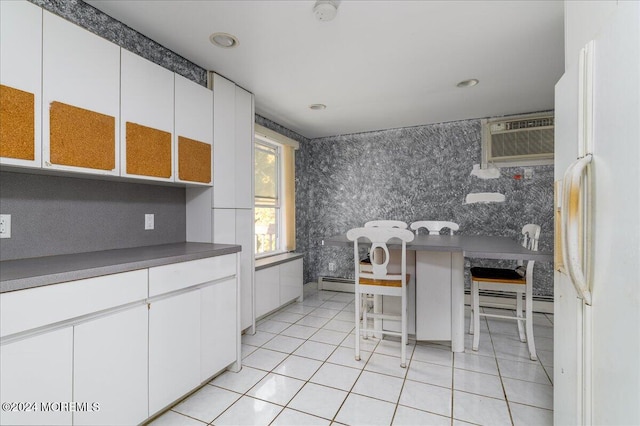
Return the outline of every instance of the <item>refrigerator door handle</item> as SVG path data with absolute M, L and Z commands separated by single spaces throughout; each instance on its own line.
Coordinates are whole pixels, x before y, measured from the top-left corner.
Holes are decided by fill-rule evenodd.
M 589 214 L 583 210 L 582 189 L 582 177 L 592 160 L 592 154 L 588 154 L 573 163 L 565 173 L 563 181 L 563 204 L 561 213 L 563 234 L 561 239 L 564 263 L 573 284 L 578 294 L 587 305 L 591 305 L 591 292 L 588 285 L 583 268 L 580 236 L 582 229 L 582 212 Z M 587 181 L 585 185 L 587 191 L 590 191 L 591 183 Z M 587 194 L 587 201 L 591 196 Z

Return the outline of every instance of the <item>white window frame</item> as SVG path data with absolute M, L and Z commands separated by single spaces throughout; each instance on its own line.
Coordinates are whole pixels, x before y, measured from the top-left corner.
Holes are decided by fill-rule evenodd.
M 276 249 L 272 251 L 260 253 L 255 253 L 255 258 L 258 259 L 283 253 L 286 251 L 282 248 L 284 232 L 284 223 L 282 215 L 283 197 L 283 171 L 282 150 L 281 145 L 258 134 L 255 134 L 254 151 L 259 144 L 276 150 L 276 188 L 277 192 L 275 205 L 257 204 L 254 196 L 254 211 L 258 208 L 276 208 Z

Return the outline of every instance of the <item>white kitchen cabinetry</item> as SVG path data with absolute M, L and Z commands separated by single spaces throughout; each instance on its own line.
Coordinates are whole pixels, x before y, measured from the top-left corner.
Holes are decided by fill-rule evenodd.
M 199 85 L 175 73 L 175 181 L 201 185 L 211 185 L 212 179 L 213 143 L 213 92 L 205 87 Z
M 213 208 L 236 208 L 236 178 L 235 115 L 236 111 L 235 104 L 235 98 L 236 92 L 234 83 L 214 73 L 213 82 L 214 106 L 213 116 L 214 126 L 214 153 L 213 157 L 214 169 L 214 185 Z
M 73 350 L 73 327 L 67 327 L 1 345 L 0 360 L 1 367 L 0 394 L 3 402 L 26 403 L 30 411 L 19 410 L 17 406 L 14 411 L 0 410 L 0 425 L 70 425 L 72 421 L 72 411 L 44 411 L 39 403 L 72 402 Z M 37 404 L 34 408 L 31 404 Z
M 257 318 L 261 317 L 270 312 L 276 309 L 280 306 L 280 266 L 274 266 L 256 271 L 255 275 L 256 283 L 256 305 L 255 309 Z
M 120 92 L 120 47 L 69 22 L 43 10 L 43 40 L 42 81 L 43 89 L 42 128 L 43 168 L 109 175 L 119 175 L 119 130 Z
M 273 266 L 259 267 L 255 274 L 256 312 L 256 318 L 263 316 L 297 299 L 301 301 L 303 294 L 303 258 L 291 259 Z M 265 263 L 269 258 L 258 260 L 257 264 Z M 281 256 L 288 256 L 288 254 L 280 255 Z
M 152 415 L 164 408 L 186 393 L 200 384 L 200 293 L 198 289 L 192 291 L 152 302 L 149 311 L 149 414 Z
M 242 250 L 240 254 L 240 264 L 241 326 L 243 330 L 254 326 L 256 317 L 253 312 L 254 304 L 254 260 L 255 262 L 254 247 L 255 236 L 254 231 L 254 222 L 255 222 L 253 209 L 235 209 L 236 236 L 236 244 L 242 245 Z
M 121 117 L 120 124 L 121 146 L 120 154 L 121 176 L 140 177 L 151 180 L 173 181 L 174 125 L 174 73 L 162 67 L 124 49 L 121 49 L 121 84 L 120 89 Z
M 73 356 L 74 366 L 73 397 L 74 401 L 88 404 L 89 411 L 78 411 L 73 414 L 73 424 L 78 425 L 127 425 L 140 423 L 148 417 L 147 372 L 148 347 L 147 342 L 148 321 L 147 304 L 140 304 L 135 307 L 74 326 L 74 344 Z M 92 403 L 99 403 L 99 411 L 91 411 Z
M 41 134 L 42 82 L 42 9 L 26 1 L 1 1 L 0 6 L 0 81 L 1 87 L 0 106 L 3 112 L 0 133 L 0 164 L 34 167 L 41 168 Z M 11 112 L 10 121 L 5 122 L 5 112 Z
M 283 263 L 279 265 L 280 269 L 280 283 L 279 287 L 280 291 L 280 306 L 302 297 L 303 296 L 303 261 L 302 258 L 295 260 Z
M 254 178 L 254 126 L 253 95 L 240 87 L 236 86 L 235 91 L 235 183 L 236 188 L 235 201 L 235 207 L 243 209 L 253 209 L 254 203 L 254 194 L 253 190 Z
M 200 364 L 201 368 L 200 381 L 204 382 L 221 370 L 236 361 L 238 332 L 237 323 L 237 294 L 236 279 L 232 278 L 221 282 L 212 283 L 200 289 L 201 304 L 200 311 L 201 315 L 200 326 L 201 355 Z
M 236 254 L 215 257 L 149 268 L 149 415 L 153 415 L 175 401 L 230 364 L 238 361 L 238 344 L 239 334 L 237 310 Z

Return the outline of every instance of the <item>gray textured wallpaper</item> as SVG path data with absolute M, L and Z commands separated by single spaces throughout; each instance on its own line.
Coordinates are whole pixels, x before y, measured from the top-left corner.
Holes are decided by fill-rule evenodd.
M 461 233 L 478 234 L 484 233 L 517 237 L 523 224 L 533 222 L 542 225 L 541 249 L 552 250 L 553 214 L 553 166 L 535 167 L 534 179 L 516 181 L 512 175 L 523 173 L 521 168 L 503 169 L 501 179 L 483 180 L 469 175 L 473 165 L 480 162 L 480 121 L 472 120 L 310 140 L 256 114 L 256 122 L 302 143 L 296 154 L 296 201 L 297 251 L 305 254 L 305 282 L 316 280 L 320 276 L 352 277 L 353 273 L 349 250 L 319 246 L 322 237 L 343 232 L 372 219 L 399 219 L 408 222 L 426 219 L 445 219 L 461 223 Z M 207 71 L 80 0 L 29 0 L 34 3 L 75 23 L 123 47 L 202 85 L 206 85 Z M 553 292 L 552 264 L 537 264 L 534 294 L 550 296 Z M 463 205 L 464 197 L 469 192 L 500 192 L 506 195 L 506 203 Z M 133 229 L 137 234 L 137 212 L 128 219 L 121 219 L 122 229 Z M 78 242 L 69 242 L 68 246 L 89 247 L 92 239 L 78 236 Z M 122 204 L 114 197 L 104 199 L 104 208 L 114 208 Z M 66 194 L 75 184 L 49 189 Z M 337 262 L 338 271 L 330 273 L 328 269 L 328 261 Z M 10 256 L 27 251 L 15 249 L 15 241 Z M 106 233 L 91 237 L 106 239 L 112 238 Z M 38 193 L 38 188 L 26 186 L 26 190 Z M 53 240 L 44 247 L 56 247 Z M 1 202 L 5 204 L 5 194 L 0 194 Z M 136 189 L 122 200 L 129 200 Z M 35 223 L 33 229 L 44 229 Z M 125 187 L 129 184 L 109 183 Z M 3 256 L 7 253 L 3 242 Z M 164 188 L 169 192 L 176 188 Z M 157 197 L 168 197 L 168 193 Z
M 418 220 L 449 220 L 460 223 L 460 234 L 483 234 L 507 236 L 517 238 L 523 225 L 527 223 L 536 223 L 542 226 L 541 250 L 553 250 L 553 166 L 535 166 L 533 179 L 517 180 L 513 176 L 524 172 L 521 168 L 503 168 L 501 178 L 485 180 L 470 175 L 473 165 L 481 161 L 481 128 L 480 119 L 315 139 L 302 144 L 297 154 L 297 251 L 305 253 L 305 283 L 321 276 L 354 277 L 351 249 L 320 246 L 323 237 L 342 233 L 375 219 L 395 219 L 409 223 Z M 552 264 L 537 263 L 534 290 L 535 295 L 551 296 L 553 292 Z M 473 192 L 500 192 L 506 196 L 506 203 L 464 204 L 465 196 Z M 328 272 L 329 261 L 337 263 L 337 272 Z

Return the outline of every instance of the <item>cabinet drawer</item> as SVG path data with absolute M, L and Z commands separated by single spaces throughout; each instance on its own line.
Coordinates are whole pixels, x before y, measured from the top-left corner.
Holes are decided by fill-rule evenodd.
M 236 274 L 236 254 L 227 255 L 154 267 L 149 269 L 149 297 L 151 297 L 170 292 L 226 277 L 232 276 Z
M 147 269 L 140 270 L 75 281 L 42 287 L 0 294 L 0 335 L 4 336 L 47 325 L 145 299 L 147 295 Z

